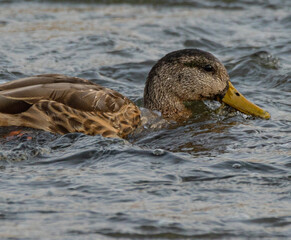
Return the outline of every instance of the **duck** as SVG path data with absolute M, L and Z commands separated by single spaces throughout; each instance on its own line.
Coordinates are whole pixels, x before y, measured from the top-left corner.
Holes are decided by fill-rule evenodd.
M 141 117 L 141 111 L 137 105 L 129 99 L 116 91 L 102 86 L 85 79 L 58 74 L 43 74 L 14 80 L 0 85 L 0 127 L 19 126 L 39 129 L 53 133 L 62 134 L 78 132 L 90 135 L 101 135 L 105 137 L 111 137 L 126 138 L 138 127 L 142 124 Z M 192 110 L 184 103 L 207 100 L 215 100 L 230 106 L 242 113 L 265 119 L 271 118 L 269 113 L 246 99 L 232 84 L 226 69 L 222 63 L 211 53 L 198 49 L 182 49 L 167 54 L 155 63 L 147 77 L 144 90 L 144 107 L 152 111 L 159 111 L 164 119 L 178 122 L 185 121 L 192 116 Z

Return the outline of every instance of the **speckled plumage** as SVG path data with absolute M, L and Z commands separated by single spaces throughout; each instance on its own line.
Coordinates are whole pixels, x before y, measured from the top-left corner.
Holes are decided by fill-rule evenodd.
M 209 99 L 215 99 L 225 94 L 227 90 L 228 86 L 229 77 L 225 68 L 222 63 L 210 53 L 196 49 L 185 49 L 169 53 L 159 60 L 151 70 L 147 79 L 144 94 L 144 104 L 146 108 L 161 111 L 164 117 L 167 118 L 177 120 L 184 120 L 191 116 L 192 112 L 185 107 L 185 102 Z M 213 69 L 210 71 L 204 68 L 210 65 Z
M 100 134 L 106 137 L 125 137 L 135 129 L 140 123 L 140 110 L 127 98 L 115 91 L 98 85 L 84 79 L 55 74 L 47 74 L 17 80 L 0 85 L 0 126 L 22 126 L 36 128 L 55 133 L 65 134 L 71 132 L 81 132 L 90 135 Z

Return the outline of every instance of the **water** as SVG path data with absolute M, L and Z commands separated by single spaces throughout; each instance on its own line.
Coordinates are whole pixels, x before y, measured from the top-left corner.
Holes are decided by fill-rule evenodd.
M 212 52 L 226 65 L 233 83 L 245 96 L 271 113 L 271 120 L 255 119 L 236 112 L 229 112 L 219 115 L 214 110 L 220 104 L 209 102 L 197 104 L 195 117 L 183 124 L 171 124 L 165 128 L 145 130 L 132 136 L 128 140 L 108 139 L 97 136 L 92 137 L 74 133 L 60 136 L 35 130 L 28 130 L 32 140 L 26 140 L 26 136 L 11 142 L 1 137 L 0 170 L 0 239 L 189 239 L 232 238 L 247 239 L 251 238 L 282 239 L 291 237 L 291 156 L 290 145 L 291 39 L 291 6 L 288 0 L 251 1 L 247 0 L 177 1 L 170 0 L 156 1 L 111 1 L 56 1 L 0 1 L 0 83 L 22 77 L 46 73 L 59 73 L 86 78 L 116 90 L 127 96 L 141 106 L 145 79 L 148 72 L 155 61 L 170 51 L 185 48 L 199 48 Z M 7 134 L 11 129 L 1 128 L 0 136 Z

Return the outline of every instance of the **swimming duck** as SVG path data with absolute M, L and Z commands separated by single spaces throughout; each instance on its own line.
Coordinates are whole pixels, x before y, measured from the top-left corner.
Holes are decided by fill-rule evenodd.
M 141 111 L 133 102 L 116 91 L 106 88 L 84 79 L 57 74 L 45 74 L 16 80 L 0 85 L 0 126 L 22 126 L 40 129 L 54 133 L 64 134 L 71 132 L 79 132 L 91 135 L 101 134 L 106 137 L 119 137 L 124 138 L 135 130 L 141 123 Z M 183 121 L 191 117 L 192 113 L 185 103 L 193 101 L 209 99 L 220 101 L 244 113 L 266 119 L 270 119 L 270 114 L 249 101 L 240 93 L 236 90 L 230 81 L 227 71 L 221 62 L 210 53 L 196 49 L 186 49 L 168 53 L 156 63 L 148 74 L 144 91 L 144 105 L 147 109 L 160 111 L 163 117 L 170 120 Z

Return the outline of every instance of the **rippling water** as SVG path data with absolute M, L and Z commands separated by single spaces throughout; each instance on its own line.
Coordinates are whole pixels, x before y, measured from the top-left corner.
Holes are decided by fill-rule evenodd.
M 3 137 L 12 129 L 0 128 L 0 239 L 144 239 L 275 238 L 287 238 L 291 236 L 291 155 L 290 146 L 291 38 L 291 5 L 289 0 L 258 1 L 242 0 L 175 1 L 171 0 L 155 1 L 85 1 L 81 4 L 76 1 L 8 1 L 0 1 L 0 83 L 22 77 L 46 73 L 59 73 L 86 78 L 121 92 L 141 106 L 145 78 L 152 65 L 161 57 L 171 51 L 184 48 L 199 48 L 212 52 L 226 65 L 233 83 L 245 96 L 271 113 L 271 120 L 254 119 L 236 112 L 219 115 L 214 110 L 219 104 L 208 102 L 198 104 L 195 110 L 197 115 L 184 124 L 172 124 L 166 128 L 145 130 L 132 136 L 127 140 L 109 139 L 98 136 L 93 137 L 80 134 L 55 135 L 36 130 L 27 130 L 33 139 L 29 141 L 24 137 L 12 140 Z

